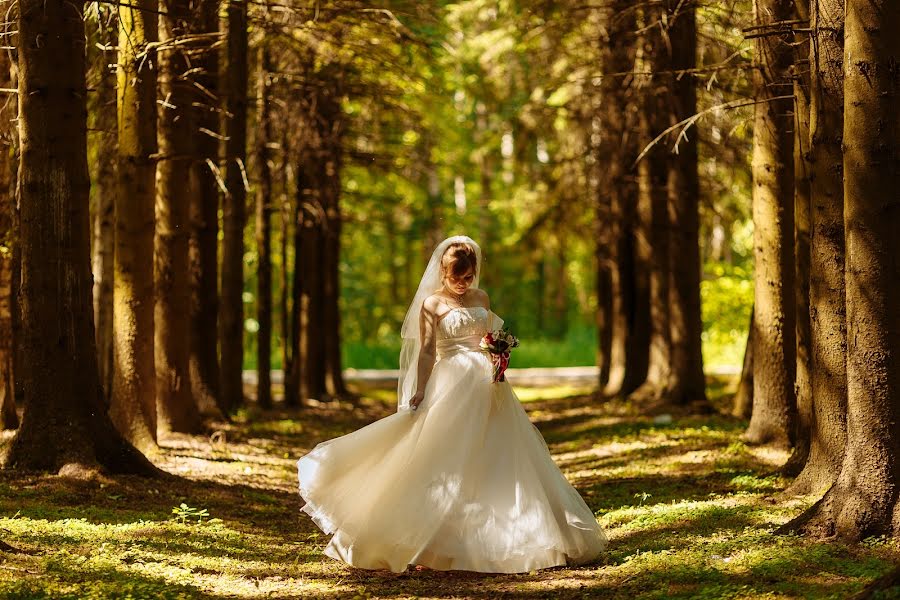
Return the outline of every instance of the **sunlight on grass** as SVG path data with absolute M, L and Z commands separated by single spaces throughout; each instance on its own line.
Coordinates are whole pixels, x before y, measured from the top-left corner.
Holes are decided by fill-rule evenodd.
M 299 411 L 248 412 L 231 424 L 221 424 L 221 437 L 173 436 L 162 441 L 163 467 L 180 476 L 164 482 L 127 478 L 98 482 L 0 472 L 0 539 L 16 550 L 0 553 L 0 598 L 296 598 L 525 597 L 641 599 L 746 598 L 843 598 L 888 570 L 900 557 L 896 541 L 879 538 L 854 546 L 775 535 L 774 530 L 816 500 L 810 497 L 771 500 L 790 483 L 776 472 L 788 453 L 766 447 L 750 447 L 739 440 L 746 424 L 723 415 L 677 416 L 661 420 L 632 414 L 627 403 L 598 403 L 576 387 L 562 386 L 547 388 L 516 388 L 565 476 L 576 486 L 610 537 L 610 547 L 599 564 L 514 575 L 414 572 L 400 575 L 352 569 L 321 554 L 328 539 L 302 513 L 294 477 L 295 459 L 320 441 L 346 433 L 394 411 L 394 389 L 367 390 L 355 409 L 347 402 L 310 404 Z

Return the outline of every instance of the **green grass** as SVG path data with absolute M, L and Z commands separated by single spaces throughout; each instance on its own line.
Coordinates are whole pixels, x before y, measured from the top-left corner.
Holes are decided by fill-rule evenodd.
M 578 489 L 610 537 L 610 547 L 599 563 L 578 568 L 561 568 L 517 575 L 429 572 L 388 573 L 354 570 L 321 554 L 327 540 L 300 510 L 301 502 L 295 491 L 295 460 L 320 441 L 355 429 L 392 411 L 393 390 L 359 390 L 363 395 L 357 408 L 342 402 L 303 407 L 302 412 L 245 410 L 233 424 L 215 424 L 226 435 L 224 444 L 203 436 L 174 436 L 164 439 L 159 464 L 174 476 L 159 480 L 122 477 L 87 480 L 0 471 L 0 539 L 17 550 L 0 553 L 0 598 L 480 598 L 601 598 L 624 599 L 845 598 L 893 567 L 900 555 L 896 540 L 876 539 L 857 545 L 776 535 L 773 530 L 806 508 L 815 498 L 773 499 L 789 482 L 776 471 L 787 454 L 765 447 L 749 447 L 738 439 L 747 424 L 721 414 L 703 416 L 674 414 L 665 419 L 637 415 L 626 402 L 598 402 L 583 390 L 564 387 L 517 389 L 563 472 Z M 710 393 L 715 406 L 725 407 L 733 380 L 711 380 Z M 192 510 L 172 514 L 183 503 Z

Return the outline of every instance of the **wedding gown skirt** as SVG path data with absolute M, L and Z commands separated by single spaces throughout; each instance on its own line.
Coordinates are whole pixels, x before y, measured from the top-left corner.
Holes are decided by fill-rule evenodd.
M 543 437 L 529 419 L 508 382 L 491 383 L 490 357 L 477 347 L 483 334 L 503 322 L 485 308 L 464 308 L 449 312 L 438 324 L 437 343 L 438 357 L 418 411 L 402 410 L 351 433 L 322 443 L 298 461 L 300 492 L 306 503 L 303 509 L 325 533 L 333 534 L 324 554 L 358 567 L 403 572 L 411 563 L 435 569 L 507 573 L 524 572 L 552 566 L 582 564 L 599 557 L 608 542 L 592 512 L 553 461 Z

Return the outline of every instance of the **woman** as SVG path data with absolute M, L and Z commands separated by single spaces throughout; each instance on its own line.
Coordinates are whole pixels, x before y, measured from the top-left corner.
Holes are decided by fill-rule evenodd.
M 492 383 L 492 363 L 478 345 L 484 334 L 501 326 L 503 321 L 491 311 L 487 294 L 478 288 L 481 248 L 467 236 L 455 236 L 443 241 L 434 251 L 403 324 L 397 412 L 345 436 L 320 443 L 298 462 L 300 494 L 307 501 L 303 509 L 325 533 L 333 534 L 324 554 L 358 567 L 403 572 L 410 564 L 441 570 L 513 573 L 567 564 L 582 564 L 598 558 L 608 541 L 585 502 L 557 468 L 539 431 L 532 424 L 507 381 Z

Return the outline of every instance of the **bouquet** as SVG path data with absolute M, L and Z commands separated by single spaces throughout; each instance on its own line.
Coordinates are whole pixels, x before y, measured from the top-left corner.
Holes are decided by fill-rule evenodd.
M 519 346 L 519 340 L 506 329 L 499 329 L 487 333 L 482 339 L 479 346 L 490 354 L 493 366 L 492 373 L 492 382 L 506 381 L 504 373 L 508 366 L 511 349 Z

